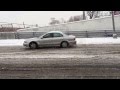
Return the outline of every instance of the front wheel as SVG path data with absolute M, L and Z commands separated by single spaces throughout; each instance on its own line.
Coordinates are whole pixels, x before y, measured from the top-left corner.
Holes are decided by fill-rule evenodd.
M 29 46 L 31 49 L 36 49 L 38 47 L 37 43 L 33 42 L 31 42 Z
M 68 42 L 62 42 L 61 45 L 62 48 L 67 48 L 68 46 Z

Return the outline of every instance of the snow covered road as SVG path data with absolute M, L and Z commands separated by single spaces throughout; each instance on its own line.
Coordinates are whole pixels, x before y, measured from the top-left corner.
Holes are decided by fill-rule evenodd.
M 120 45 L 116 44 L 115 45 L 111 44 L 107 45 L 91 45 L 86 45 L 82 44 L 84 45 L 78 45 L 77 47 L 69 48 L 42 48 L 34 50 L 23 48 L 22 46 L 18 46 L 14 47 L 14 46 L 3 47 L 1 45 L 0 50 L 0 79 L 8 78 L 9 79 L 13 78 L 14 79 L 21 79 L 25 78 L 27 79 L 32 78 L 36 79 L 36 78 L 40 79 L 45 78 L 49 79 L 50 78 L 56 78 L 54 79 L 63 78 L 77 78 L 75 79 L 84 78 L 111 78 L 120 78 Z

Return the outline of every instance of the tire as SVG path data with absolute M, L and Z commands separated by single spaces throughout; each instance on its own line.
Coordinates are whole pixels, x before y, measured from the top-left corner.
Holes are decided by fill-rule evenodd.
M 37 43 L 33 42 L 31 42 L 29 46 L 31 49 L 37 49 L 38 47 Z
M 67 44 L 69 43 L 65 41 L 61 43 L 61 47 L 63 48 L 67 48 L 69 44 Z

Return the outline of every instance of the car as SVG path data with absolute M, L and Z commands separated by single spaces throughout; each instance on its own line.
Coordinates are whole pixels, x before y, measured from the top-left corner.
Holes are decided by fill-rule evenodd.
M 68 35 L 60 31 L 51 31 L 49 32 L 48 32 L 39 37 L 27 39 L 24 41 L 23 46 L 28 47 L 32 49 L 37 49 L 39 47 L 46 47 L 55 46 L 59 46 L 63 48 L 67 48 L 67 47 L 76 45 L 76 37 L 73 35 Z

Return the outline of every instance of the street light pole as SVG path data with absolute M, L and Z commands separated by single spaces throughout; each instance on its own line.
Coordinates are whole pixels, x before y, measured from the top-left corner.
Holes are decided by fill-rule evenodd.
M 112 11 L 112 20 L 113 30 L 114 34 L 113 32 L 113 38 L 117 38 L 117 35 L 115 29 L 115 24 L 114 15 L 114 11 Z
M 85 11 L 83 11 L 83 20 L 86 20 L 85 13 Z
M 23 21 L 23 25 L 25 29 L 25 25 Z
M 114 11 L 112 11 L 112 18 L 113 30 L 115 34 L 115 24 L 114 15 Z

